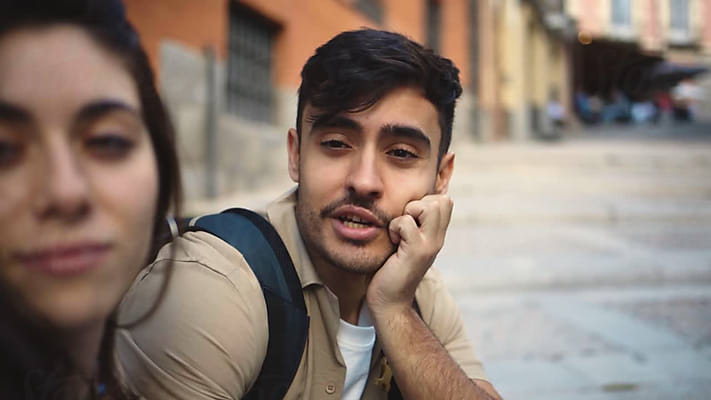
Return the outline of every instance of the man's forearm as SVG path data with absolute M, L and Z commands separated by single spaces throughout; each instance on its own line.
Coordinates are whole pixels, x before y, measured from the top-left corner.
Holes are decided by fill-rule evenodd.
M 453 399 L 496 400 L 501 399 L 489 384 L 488 392 L 469 378 L 429 329 L 413 309 L 409 308 L 400 311 L 374 316 L 376 328 L 399 388 L 405 399 Z

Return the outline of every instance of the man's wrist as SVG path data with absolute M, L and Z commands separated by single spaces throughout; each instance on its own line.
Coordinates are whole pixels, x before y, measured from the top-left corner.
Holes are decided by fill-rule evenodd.
M 391 324 L 410 318 L 419 318 L 412 305 L 412 301 L 408 302 L 403 302 L 384 304 L 368 304 L 370 312 L 376 326 L 381 325 L 383 322 Z

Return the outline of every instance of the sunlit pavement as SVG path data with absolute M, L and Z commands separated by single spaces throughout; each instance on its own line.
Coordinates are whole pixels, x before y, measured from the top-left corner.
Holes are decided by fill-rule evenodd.
M 506 399 L 711 399 L 711 125 L 658 128 L 598 128 L 574 138 L 551 143 L 478 145 L 458 143 L 455 175 L 450 192 L 455 200 L 455 212 L 446 243 L 437 263 L 464 312 L 467 327 L 492 381 Z
M 456 204 L 445 246 L 436 263 L 464 313 L 467 329 L 491 379 L 506 399 L 624 400 L 711 399 L 711 123 L 672 127 L 598 128 L 555 142 L 483 144 L 455 142 L 455 175 L 449 190 Z M 213 211 L 235 206 L 259 208 L 288 188 L 287 184 L 274 184 L 262 190 L 234 193 L 194 207 Z

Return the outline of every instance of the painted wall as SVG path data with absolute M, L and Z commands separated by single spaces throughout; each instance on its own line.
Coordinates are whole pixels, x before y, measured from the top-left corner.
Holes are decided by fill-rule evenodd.
M 276 86 L 296 88 L 300 82 L 300 69 L 316 48 L 341 31 L 369 27 L 377 27 L 400 32 L 417 41 L 423 41 L 425 34 L 425 2 L 408 0 L 383 0 L 384 23 L 380 25 L 361 14 L 349 0 L 275 0 L 239 0 L 240 3 L 277 24 L 280 28 L 275 38 L 274 65 L 274 81 Z M 227 52 L 229 21 L 229 0 L 126 0 L 128 16 L 139 31 L 153 65 L 158 72 L 161 68 L 159 54 L 161 41 L 174 40 L 198 52 L 206 45 L 214 45 L 219 59 L 224 59 Z M 468 4 L 467 0 L 449 0 L 442 3 L 442 54 L 452 59 L 459 66 L 464 84 L 470 83 L 468 49 Z
M 124 0 L 128 17 L 139 33 L 142 41 L 155 71 L 160 71 L 160 43 L 166 40 L 175 40 L 200 52 L 203 46 L 210 45 L 216 49 L 219 58 L 224 58 L 226 51 L 228 27 L 227 9 L 228 5 L 227 0 Z
M 703 13 L 702 11 L 703 20 L 706 21 L 703 31 L 703 40 L 702 38 L 703 46 L 703 52 L 708 55 L 711 55 L 711 21 L 711 4 L 711 0 L 704 0 L 702 7 Z

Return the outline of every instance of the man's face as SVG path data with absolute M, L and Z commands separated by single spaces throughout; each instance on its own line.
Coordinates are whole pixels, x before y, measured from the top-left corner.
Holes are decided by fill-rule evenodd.
M 431 193 L 441 193 L 446 191 L 453 165 L 453 154 L 445 154 L 438 165 L 438 151 L 441 134 L 436 108 L 417 89 L 406 87 L 392 90 L 372 107 L 362 112 L 352 113 L 345 112 L 329 118 L 320 117 L 320 111 L 307 104 L 304 110 L 300 145 L 296 130 L 289 131 L 289 170 L 291 178 L 299 183 L 296 217 L 304 243 L 315 265 L 325 263 L 351 272 L 374 273 L 396 249 L 387 232 L 390 219 L 401 215 L 407 203 Z

